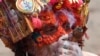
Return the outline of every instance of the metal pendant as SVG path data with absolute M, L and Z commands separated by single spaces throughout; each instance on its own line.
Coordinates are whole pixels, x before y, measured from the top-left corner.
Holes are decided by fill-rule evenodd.
M 24 13 L 32 13 L 34 9 L 35 4 L 34 3 L 33 4 L 34 0 L 17 0 L 16 2 L 16 6 L 18 10 Z
M 17 0 L 16 2 L 16 6 L 18 10 L 24 13 L 32 13 L 39 12 L 43 9 L 41 8 L 44 8 L 44 5 L 48 5 L 46 4 L 50 1 L 48 0 Z

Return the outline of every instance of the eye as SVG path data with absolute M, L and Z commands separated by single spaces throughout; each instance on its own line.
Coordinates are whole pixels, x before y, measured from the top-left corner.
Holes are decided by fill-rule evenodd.
M 70 28 L 70 24 L 67 22 L 66 22 L 62 25 L 64 29 L 65 28 L 67 30 L 71 29 Z
M 52 34 L 57 31 L 57 27 L 51 24 L 48 24 L 44 26 L 43 29 L 44 33 L 47 34 Z

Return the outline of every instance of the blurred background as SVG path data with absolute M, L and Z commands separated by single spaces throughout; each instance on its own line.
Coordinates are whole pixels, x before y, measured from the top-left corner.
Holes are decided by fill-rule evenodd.
M 87 26 L 88 26 L 88 31 L 87 31 L 89 38 L 90 36 L 89 40 L 86 40 L 85 43 L 84 50 L 98 54 L 99 52 L 100 54 L 100 0 L 91 0 L 90 4 L 89 5 L 90 14 L 89 19 Z
M 100 0 L 91 0 L 90 4 L 89 5 L 90 14 L 89 19 L 87 26 L 88 26 L 88 30 L 87 33 L 90 38 L 88 39 L 90 40 L 85 40 L 85 45 L 83 49 L 83 50 L 97 54 L 99 54 L 100 52 Z M 10 49 L 6 48 L 5 47 L 1 40 L 0 41 L 0 56 L 9 56 L 7 55 L 12 56 L 14 56 L 13 52 L 10 51 Z

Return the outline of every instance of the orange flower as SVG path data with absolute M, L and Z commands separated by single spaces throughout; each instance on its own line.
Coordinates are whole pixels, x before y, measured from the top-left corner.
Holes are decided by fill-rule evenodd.
M 57 20 L 58 19 L 60 24 L 63 25 L 63 23 L 68 22 L 68 19 L 67 14 L 66 16 L 63 12 L 59 12 L 57 16 Z
M 54 24 L 55 24 L 56 20 L 55 16 L 53 11 L 42 11 L 39 15 L 40 18 L 44 25 L 45 24 L 51 24 L 49 23 Z
M 66 34 L 65 30 L 60 26 L 59 25 L 55 32 L 49 33 L 51 34 L 46 33 L 42 30 L 41 29 L 41 34 L 43 37 L 43 42 L 47 45 L 52 44 L 52 43 L 57 41 L 61 35 L 62 36 L 64 34 Z M 49 25 L 48 24 L 48 26 L 49 26 Z M 46 30 L 46 29 L 45 28 L 45 30 Z
M 38 37 L 37 40 L 38 42 L 42 42 L 43 41 L 42 37 Z

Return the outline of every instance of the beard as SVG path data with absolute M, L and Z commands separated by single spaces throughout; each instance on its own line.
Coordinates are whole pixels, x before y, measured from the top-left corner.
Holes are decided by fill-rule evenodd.
M 64 39 L 69 36 L 67 35 L 65 35 L 61 37 L 60 38 L 59 40 L 55 42 L 50 45 L 46 46 L 42 48 L 33 47 L 33 51 L 31 51 L 34 56 L 84 56 L 82 54 L 82 50 L 81 49 L 78 45 L 78 43 L 69 41 L 67 40 L 62 40 Z

